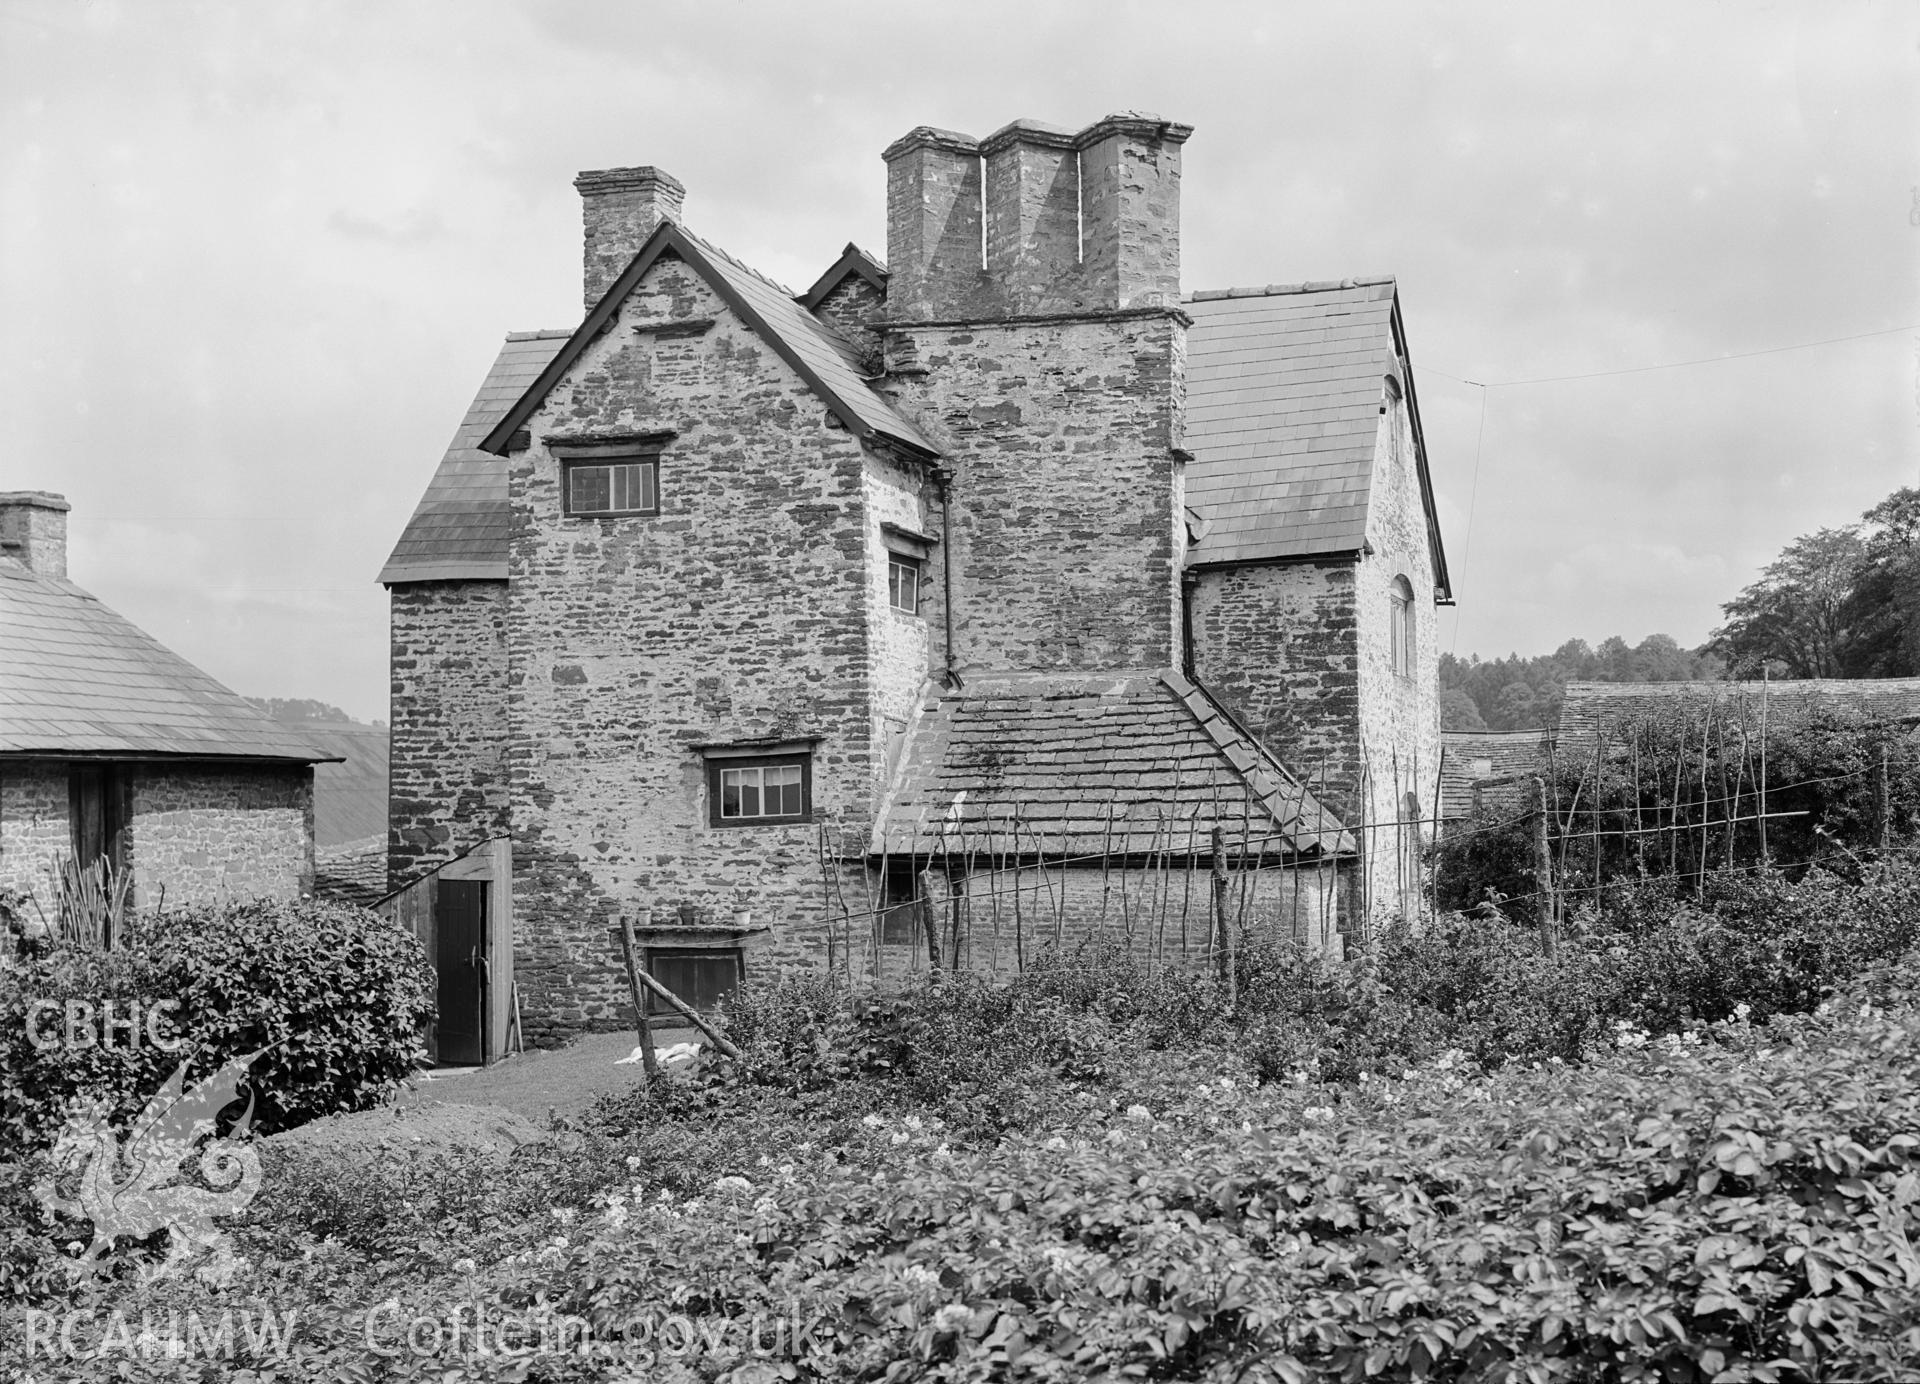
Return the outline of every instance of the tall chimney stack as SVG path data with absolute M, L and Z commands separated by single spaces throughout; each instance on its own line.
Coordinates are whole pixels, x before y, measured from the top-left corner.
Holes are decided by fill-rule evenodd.
M 49 491 L 0 492 L 0 557 L 9 558 L 39 575 L 60 579 L 67 577 L 67 516 L 71 505 L 61 496 Z
M 663 170 L 650 166 L 583 171 L 577 175 L 574 185 L 581 195 L 584 227 L 584 304 L 588 312 L 599 302 L 662 220 L 680 222 L 686 187 Z
M 925 125 L 909 132 L 882 152 L 888 169 L 887 314 L 906 320 L 929 320 L 964 315 L 964 306 L 982 285 L 982 200 L 980 147 L 970 136 Z

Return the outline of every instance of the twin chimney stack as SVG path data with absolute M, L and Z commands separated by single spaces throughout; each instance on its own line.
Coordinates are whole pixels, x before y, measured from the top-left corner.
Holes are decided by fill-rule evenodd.
M 939 321 L 1177 306 L 1180 296 L 1179 243 L 1180 150 L 1192 127 L 1133 111 L 1109 116 L 1075 133 L 1029 120 L 1018 120 L 982 140 L 932 127 L 919 127 L 888 147 L 888 313 L 898 321 Z

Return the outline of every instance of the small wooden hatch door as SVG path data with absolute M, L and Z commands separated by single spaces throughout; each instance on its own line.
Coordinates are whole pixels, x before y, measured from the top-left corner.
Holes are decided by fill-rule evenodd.
M 490 885 L 487 880 L 441 879 L 437 883 L 434 905 L 434 963 L 437 974 L 438 1018 L 435 1027 L 435 1060 L 442 1065 L 482 1065 L 486 1059 L 485 1016 L 488 1011 L 489 968 L 488 957 L 488 896 Z

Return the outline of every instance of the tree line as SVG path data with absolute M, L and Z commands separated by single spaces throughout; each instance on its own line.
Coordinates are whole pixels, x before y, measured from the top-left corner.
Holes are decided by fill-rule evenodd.
M 1657 682 L 1760 678 L 1853 678 L 1920 676 L 1920 489 L 1899 489 L 1864 513 L 1857 523 L 1796 537 L 1751 585 L 1721 607 L 1725 621 L 1700 648 L 1686 649 L 1666 634 L 1654 634 L 1632 646 L 1616 635 L 1595 648 L 1575 638 L 1547 655 L 1486 660 L 1442 654 L 1439 669 L 1442 727 L 1451 730 L 1517 730 L 1556 725 L 1568 681 Z

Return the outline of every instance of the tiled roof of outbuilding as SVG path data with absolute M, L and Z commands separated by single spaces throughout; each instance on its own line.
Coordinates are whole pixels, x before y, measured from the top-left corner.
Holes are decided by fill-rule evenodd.
M 363 907 L 369 907 L 386 896 L 387 838 L 382 833 L 315 851 L 315 895 Z
M 509 511 L 505 460 L 479 449 L 479 443 L 552 360 L 572 333 L 564 330 L 509 334 L 378 579 L 384 583 L 456 579 L 506 579 Z
M 1530 776 L 1544 771 L 1551 734 L 1543 729 L 1503 732 L 1479 731 L 1443 731 L 1440 782 L 1440 818 L 1446 822 L 1469 816 L 1477 791 L 1484 801 L 1499 805 L 1523 802 Z
M 908 732 L 872 848 L 894 854 L 987 853 L 1066 857 L 1207 853 L 1214 826 L 1222 828 L 1234 854 L 1294 855 L 1351 851 L 1352 839 L 1335 816 L 1244 733 L 1200 690 L 1174 671 L 1063 675 L 1033 674 L 975 678 L 959 691 L 929 693 Z
M 0 559 L 0 753 L 270 759 L 309 763 L 333 759 L 331 752 L 271 717 L 171 651 L 74 583 L 39 575 L 7 559 Z

